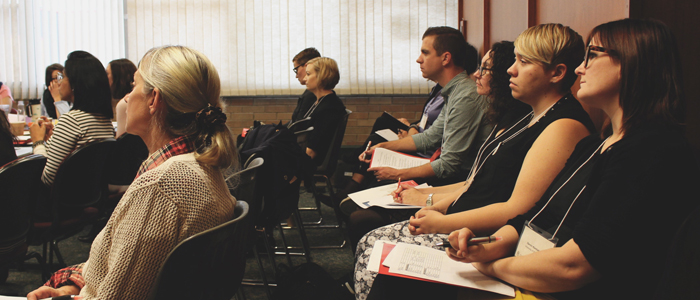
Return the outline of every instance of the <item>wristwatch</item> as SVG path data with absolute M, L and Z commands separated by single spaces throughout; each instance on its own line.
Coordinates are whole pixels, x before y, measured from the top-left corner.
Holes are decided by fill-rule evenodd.
M 427 206 L 432 206 L 433 204 L 433 196 L 434 194 L 432 193 L 428 195 L 428 197 L 426 201 L 426 206 L 429 207 Z
M 33 143 L 32 147 L 35 148 L 39 145 L 44 145 L 45 141 L 44 140 L 41 140 L 37 141 L 33 142 Z

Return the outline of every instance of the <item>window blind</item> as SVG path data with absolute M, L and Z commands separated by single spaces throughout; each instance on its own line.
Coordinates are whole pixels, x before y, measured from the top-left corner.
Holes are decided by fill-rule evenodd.
M 69 53 L 76 50 L 85 50 L 96 56 L 105 65 L 113 59 L 126 57 L 123 12 L 124 4 L 122 0 L 0 0 L 0 23 L 2 28 L 0 36 L 0 81 L 9 86 L 15 99 L 33 99 L 41 97 L 45 83 L 45 70 L 48 65 L 55 63 L 64 64 L 66 58 Z
M 127 57 L 136 62 L 152 47 L 167 44 L 185 45 L 203 52 L 217 66 L 222 82 L 222 95 L 277 95 L 300 94 L 304 89 L 295 78 L 291 59 L 304 48 L 315 47 L 325 56 L 337 60 L 340 72 L 340 81 L 335 90 L 340 94 L 411 94 L 428 92 L 432 85 L 422 78 L 419 67 L 415 61 L 419 55 L 422 34 L 429 26 L 458 26 L 458 0 L 205 0 L 172 0 L 126 0 L 128 50 Z

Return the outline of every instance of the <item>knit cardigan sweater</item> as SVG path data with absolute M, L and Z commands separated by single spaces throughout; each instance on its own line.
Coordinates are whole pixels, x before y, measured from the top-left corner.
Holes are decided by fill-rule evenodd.
M 85 299 L 146 299 L 150 293 L 159 270 L 169 252 L 180 242 L 195 234 L 216 226 L 232 219 L 236 201 L 230 194 L 222 174 L 217 169 L 197 163 L 192 152 L 172 157 L 159 166 L 143 174 L 132 183 L 114 211 L 106 226 L 93 242 L 88 260 L 83 269 L 84 286 L 80 294 Z

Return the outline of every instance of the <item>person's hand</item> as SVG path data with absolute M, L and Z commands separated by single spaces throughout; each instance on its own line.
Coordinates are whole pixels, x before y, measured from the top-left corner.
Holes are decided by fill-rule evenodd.
M 48 88 L 51 95 L 54 101 L 55 102 L 62 101 L 61 96 L 59 92 L 59 89 L 58 84 L 56 80 L 52 80 Z
M 40 287 L 37 289 L 27 294 L 27 300 L 37 300 L 46 298 L 62 296 L 67 295 L 75 295 L 79 294 L 80 290 L 76 286 L 72 285 L 67 285 L 56 289 L 51 287 L 45 286 Z
M 402 192 L 411 189 L 416 189 L 411 185 L 402 183 L 398 185 L 397 189 L 391 192 L 391 195 L 396 203 L 403 203 L 403 199 L 401 195 Z
M 449 257 L 454 260 L 468 263 L 475 262 L 479 262 L 484 260 L 482 257 L 485 251 L 484 245 L 467 245 L 467 241 L 477 236 L 468 228 L 463 228 L 459 230 L 453 231 L 448 237 L 451 247 L 447 248 L 446 251 Z
M 408 132 L 404 130 L 399 129 L 397 135 L 399 139 L 402 139 L 408 136 L 409 136 Z
M 375 145 L 363 152 L 359 155 L 358 160 L 365 163 L 369 163 L 371 162 L 371 158 L 375 149 L 378 147 L 379 147 L 384 143 L 380 143 L 380 144 Z
M 403 130 L 399 130 L 399 133 L 397 134 L 400 139 L 403 138 L 411 136 L 416 134 L 419 133 L 417 129 L 413 127 L 412 127 L 407 131 Z
M 392 192 L 392 197 L 393 196 L 401 201 L 396 201 L 398 202 L 412 205 L 425 206 L 425 200 L 427 199 L 427 195 L 424 194 L 418 190 L 412 187 L 407 187 L 400 190 L 398 189 Z
M 396 169 L 389 167 L 376 167 L 372 168 L 368 168 L 367 171 L 372 172 L 374 172 L 374 176 L 376 177 L 378 181 L 385 180 L 397 180 L 402 177 L 401 176 L 402 173 L 401 170 Z
M 403 123 L 408 126 L 410 125 L 410 122 L 405 118 L 398 118 L 398 120 L 402 123 Z
M 408 228 L 411 234 L 415 235 L 424 234 L 435 233 L 439 233 L 439 227 L 442 222 L 445 216 L 443 213 L 436 210 L 432 207 L 426 207 L 416 212 L 415 216 L 411 216 Z
M 54 127 L 54 126 L 53 122 L 48 118 L 45 116 L 41 116 L 39 120 L 41 120 L 41 122 L 45 127 L 46 128 L 45 140 L 51 139 L 50 138 L 53 133 Z
M 47 126 L 46 124 L 50 122 L 45 122 L 41 119 L 33 123 L 29 128 L 31 139 L 34 142 L 41 141 L 45 141 L 45 140 L 47 133 Z

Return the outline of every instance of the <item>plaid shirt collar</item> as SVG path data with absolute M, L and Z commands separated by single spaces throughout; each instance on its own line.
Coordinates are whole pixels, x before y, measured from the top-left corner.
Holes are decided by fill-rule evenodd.
M 178 155 L 187 153 L 194 152 L 194 146 L 190 138 L 186 136 L 182 136 L 177 138 L 170 141 L 170 142 L 160 149 L 151 154 L 142 164 L 137 174 L 136 178 L 148 171 L 155 168 L 160 165 L 164 162 L 171 157 Z

